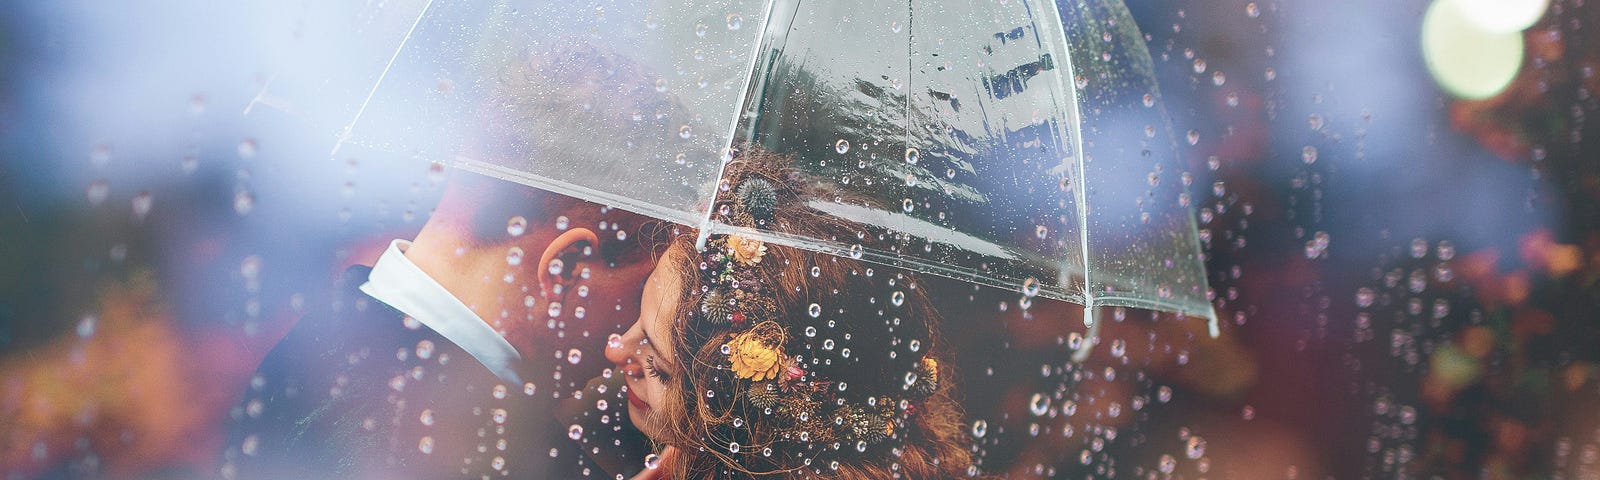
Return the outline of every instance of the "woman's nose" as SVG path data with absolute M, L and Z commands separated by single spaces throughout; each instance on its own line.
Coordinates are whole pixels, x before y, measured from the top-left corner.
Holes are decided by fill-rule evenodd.
M 632 354 L 632 350 L 637 344 L 637 340 L 629 341 L 632 337 L 638 334 L 639 327 L 637 323 L 627 331 L 621 334 L 613 334 L 608 338 L 604 352 L 605 358 L 620 367 L 625 367 L 631 362 Z

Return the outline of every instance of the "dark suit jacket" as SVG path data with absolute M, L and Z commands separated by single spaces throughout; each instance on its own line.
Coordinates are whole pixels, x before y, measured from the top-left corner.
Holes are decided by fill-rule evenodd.
M 546 388 L 530 387 L 542 377 L 531 368 L 523 368 L 524 385 L 506 384 L 459 347 L 433 331 L 358 290 L 371 268 L 355 267 L 347 271 L 329 308 L 307 314 L 261 363 L 234 415 L 222 468 L 224 476 L 299 480 L 311 478 L 578 478 L 591 466 L 577 443 L 565 438 L 569 423 L 555 419 L 553 392 Z

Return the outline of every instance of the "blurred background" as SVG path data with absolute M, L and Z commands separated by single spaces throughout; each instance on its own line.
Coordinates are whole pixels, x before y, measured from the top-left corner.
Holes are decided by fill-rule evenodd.
M 1591 123 L 1600 87 L 1600 10 L 1583 0 L 1126 1 L 1155 63 L 1195 213 L 1223 335 L 1208 339 L 1201 321 L 1130 309 L 1110 310 L 1095 353 L 1084 363 L 1070 362 L 1070 348 L 1086 340 L 1080 308 L 1042 300 L 1025 307 L 1015 293 L 940 281 L 947 316 L 983 470 L 1018 478 L 1600 478 L 1600 140 Z M 337 133 L 315 119 L 319 105 L 295 104 L 268 94 L 286 60 L 308 55 L 335 63 L 340 55 L 282 40 L 306 27 L 309 3 L 165 1 L 141 5 L 62 0 L 4 3 L 0 17 L 0 476 L 7 478 L 209 478 L 218 476 L 225 427 L 258 361 L 347 265 L 371 262 L 391 238 L 410 238 L 429 216 L 447 173 L 425 161 L 350 148 L 329 155 Z M 574 337 L 602 338 L 620 326 L 598 324 Z M 601 357 L 594 353 L 576 371 L 597 372 Z

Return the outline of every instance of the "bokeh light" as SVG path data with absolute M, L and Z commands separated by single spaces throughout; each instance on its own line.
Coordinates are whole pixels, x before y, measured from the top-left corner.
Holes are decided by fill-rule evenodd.
M 1444 0 L 1438 3 L 1453 3 L 1461 14 L 1484 31 L 1498 33 L 1519 32 L 1533 25 L 1545 12 L 1549 4 L 1549 0 Z
M 1435 80 L 1448 92 L 1462 98 L 1477 99 L 1491 97 L 1503 90 L 1516 76 L 1523 59 L 1523 39 L 1520 31 L 1495 31 L 1484 28 L 1476 19 L 1489 14 L 1487 9 L 1476 9 L 1470 16 L 1462 5 L 1450 0 L 1435 0 L 1425 13 L 1422 25 L 1422 48 L 1425 61 Z

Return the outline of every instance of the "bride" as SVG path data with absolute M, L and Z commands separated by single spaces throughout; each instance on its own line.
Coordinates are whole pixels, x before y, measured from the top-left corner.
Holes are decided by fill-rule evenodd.
M 605 353 L 625 379 L 630 421 L 657 446 L 638 478 L 767 478 L 920 479 L 976 476 L 959 406 L 952 398 L 953 372 L 938 332 L 940 321 L 914 274 L 878 270 L 857 260 L 769 244 L 737 234 L 711 235 L 703 252 L 695 249 L 693 228 L 664 231 L 658 264 L 645 284 L 640 317 L 626 332 L 609 338 Z M 760 151 L 744 152 L 728 165 L 716 215 L 724 223 L 785 234 L 825 238 L 856 238 L 856 232 L 803 204 L 803 176 L 787 169 L 783 158 Z

